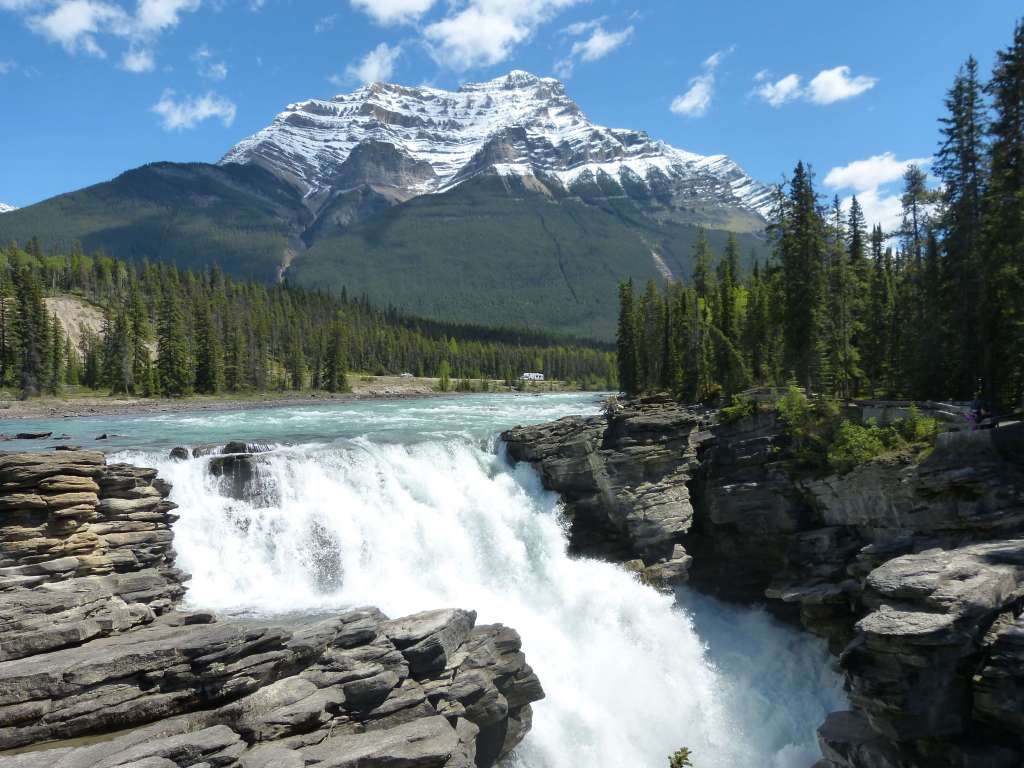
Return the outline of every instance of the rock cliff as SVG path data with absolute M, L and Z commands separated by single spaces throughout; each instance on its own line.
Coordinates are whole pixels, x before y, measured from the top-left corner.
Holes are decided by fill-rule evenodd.
M 510 458 L 536 463 L 546 487 L 563 493 L 575 550 L 625 562 L 641 557 L 645 576 L 662 586 L 688 577 L 694 587 L 729 599 L 767 604 L 828 641 L 843 671 L 854 710 L 832 714 L 818 731 L 824 757 L 819 768 L 923 768 L 927 766 L 1020 766 L 1024 757 L 1024 672 L 1024 448 L 1024 424 L 990 431 L 943 433 L 926 459 L 890 458 L 869 462 L 844 475 L 815 476 L 797 462 L 781 423 L 769 412 L 705 430 L 703 415 L 658 399 L 630 403 L 609 417 L 575 418 L 505 433 Z
M 153 470 L 106 463 L 102 453 L 67 451 L 56 454 L 0 454 L 0 768 L 183 767 L 283 768 L 384 765 L 455 767 L 490 766 L 520 742 L 531 726 L 531 703 L 543 697 L 541 685 L 524 658 L 516 631 L 500 625 L 477 625 L 475 612 L 455 609 L 435 610 L 393 620 L 371 607 L 306 621 L 225 620 L 179 607 L 186 577 L 174 567 L 173 510 L 168 487 Z
M 536 464 L 546 488 L 562 494 L 569 523 L 570 547 L 578 553 L 604 557 L 628 565 L 654 585 L 665 587 L 685 580 L 691 559 L 682 543 L 693 517 L 688 485 L 696 465 L 695 439 L 702 421 L 696 414 L 665 399 L 651 398 L 627 405 L 609 416 L 567 417 L 548 425 L 520 427 L 501 434 L 511 460 Z

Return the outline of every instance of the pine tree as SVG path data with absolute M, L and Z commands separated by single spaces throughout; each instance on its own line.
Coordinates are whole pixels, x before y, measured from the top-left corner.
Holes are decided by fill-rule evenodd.
M 830 330 L 829 353 L 829 370 L 832 381 L 832 394 L 841 398 L 852 397 L 856 392 L 863 374 L 860 366 L 861 354 L 854 342 L 858 332 L 856 298 L 858 289 L 857 280 L 848 250 L 847 234 L 843 225 L 843 218 L 838 196 L 833 202 L 830 239 L 829 290 L 829 305 L 828 322 Z
M 192 386 L 192 374 L 184 322 L 177 294 L 173 286 L 166 286 L 161 304 L 158 328 L 158 352 L 157 371 L 161 394 L 168 396 L 178 396 L 188 394 Z
M 65 359 L 64 355 L 65 341 L 57 315 L 53 313 L 51 321 L 50 360 L 46 390 L 48 394 L 56 396 L 61 393 L 64 381 L 65 367 Z
M 64 357 L 65 363 L 64 383 L 70 386 L 76 386 L 80 383 L 81 377 L 81 365 L 78 354 L 72 342 L 70 334 L 65 335 Z
M 948 352 L 947 376 L 942 377 L 950 384 L 952 396 L 963 399 L 973 397 L 975 381 L 981 370 L 981 321 L 982 277 L 981 248 L 986 175 L 986 111 L 975 58 L 970 57 L 958 73 L 945 101 L 948 114 L 940 119 L 942 141 L 933 169 L 941 183 L 943 208 L 941 221 L 943 258 L 941 267 L 942 301 L 949 314 L 943 346 Z
M 986 395 L 994 408 L 1024 407 L 1024 21 L 1017 23 L 1009 48 L 997 52 L 992 75 L 986 89 L 992 100 L 993 115 L 989 130 L 990 142 L 989 162 L 990 179 L 985 199 L 984 250 L 985 254 L 983 300 L 985 311 L 982 342 Z
M 196 312 L 195 333 L 196 362 L 195 373 L 195 388 L 197 392 L 208 394 L 216 394 L 224 388 L 224 356 L 219 329 L 216 328 L 209 300 L 200 297 Z
M 131 339 L 131 354 L 132 377 L 134 388 L 146 396 L 151 396 L 155 390 L 152 380 L 152 363 L 149 345 L 152 335 L 147 311 L 141 295 L 137 288 L 133 288 L 129 300 L 130 313 L 129 320 Z
M 17 340 L 19 382 L 22 399 L 38 395 L 45 381 L 45 370 L 47 361 L 47 316 L 39 282 L 30 267 L 23 267 L 15 273 L 15 294 L 17 301 L 14 329 Z
M 332 323 L 327 347 L 325 381 L 326 389 L 330 392 L 344 392 L 349 390 L 346 371 L 347 363 L 347 357 L 346 353 L 347 341 L 345 327 L 340 317 Z
M 802 163 L 797 163 L 790 185 L 790 190 L 779 226 L 778 254 L 781 265 L 784 312 L 785 367 L 810 391 L 820 386 L 823 375 L 823 355 L 825 338 L 823 330 L 825 287 L 825 271 L 824 224 L 819 213 L 811 175 Z
M 112 393 L 120 393 L 129 394 L 134 392 L 131 326 L 126 311 L 120 310 L 115 312 L 108 312 L 105 318 L 103 348 L 103 381 Z
M 640 392 L 636 331 L 635 295 L 632 278 L 619 284 L 619 314 L 617 338 L 619 388 L 628 396 L 635 396 Z
M 295 390 L 301 390 L 305 384 L 306 360 L 300 333 L 297 326 L 293 325 L 289 336 L 285 364 L 291 388 Z
M 637 338 L 639 343 L 638 352 L 639 386 L 643 391 L 657 388 L 661 380 L 661 369 L 663 354 L 663 346 L 661 342 L 664 314 L 660 295 L 654 280 L 649 280 L 641 300 L 638 314 L 639 334 Z

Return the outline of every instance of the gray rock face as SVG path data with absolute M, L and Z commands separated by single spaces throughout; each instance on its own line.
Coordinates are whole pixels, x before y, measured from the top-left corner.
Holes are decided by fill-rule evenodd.
M 151 470 L 105 463 L 100 453 L 65 452 L 58 454 L 0 456 L 0 478 L 4 491 L 0 520 L 0 718 L 0 768 L 48 768 L 225 766 L 231 768 L 299 768 L 303 766 L 491 766 L 516 746 L 530 729 L 531 703 L 544 697 L 540 682 L 526 662 L 517 632 L 501 625 L 475 626 L 475 612 L 448 608 L 393 620 L 372 608 L 351 610 L 314 623 L 289 626 L 262 620 L 215 621 L 210 614 L 178 611 L 175 605 L 184 592 L 183 575 L 173 567 L 170 490 Z M 110 733 L 91 745 L 81 738 Z
M 778 612 L 799 619 L 806 629 L 828 640 L 846 676 L 854 711 L 833 713 L 818 731 L 824 757 L 817 768 L 944 768 L 1020 766 L 1024 760 L 1024 474 L 1024 424 L 990 431 L 944 433 L 925 460 L 885 459 L 867 463 L 844 475 L 813 476 L 795 460 L 781 424 L 767 412 L 697 434 L 697 419 L 672 421 L 665 404 L 641 402 L 624 410 L 620 432 L 603 419 L 572 419 L 506 433 L 510 457 L 537 463 L 546 487 L 563 492 L 577 538 L 613 541 L 612 556 L 634 569 L 651 573 L 645 538 L 628 521 L 643 509 L 641 488 L 653 489 L 659 499 L 686 498 L 686 523 L 677 537 L 670 523 L 662 529 L 686 557 L 693 586 L 728 598 L 752 602 L 766 599 Z M 631 429 L 649 439 L 630 439 Z M 656 445 L 673 446 L 666 456 Z M 663 428 L 641 427 L 653 420 Z
M 569 417 L 550 424 L 512 429 L 502 434 L 510 459 L 533 463 L 540 472 L 544 486 L 563 495 L 566 513 L 571 523 L 570 544 L 575 551 L 627 563 L 650 582 L 663 587 L 685 580 L 690 559 L 681 541 L 690 527 L 693 512 L 687 485 L 696 456 L 690 439 L 699 431 L 700 419 L 695 413 L 664 399 L 650 399 L 624 407 L 609 417 Z

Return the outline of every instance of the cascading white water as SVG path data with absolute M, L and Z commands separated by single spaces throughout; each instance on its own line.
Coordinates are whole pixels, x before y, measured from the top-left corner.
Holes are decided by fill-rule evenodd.
M 665 766 L 668 754 L 684 744 L 692 750 L 699 768 L 809 766 L 818 755 L 813 731 L 828 710 L 842 706 L 842 696 L 821 645 L 755 612 L 741 611 L 684 592 L 685 610 L 612 564 L 568 557 L 556 497 L 542 489 L 531 467 L 510 468 L 505 460 L 467 437 L 447 435 L 405 444 L 376 442 L 367 437 L 281 449 L 268 456 L 260 474 L 265 492 L 261 506 L 224 497 L 201 459 L 159 465 L 161 474 L 172 482 L 181 517 L 175 528 L 179 565 L 192 574 L 188 596 L 190 604 L 219 611 L 271 614 L 319 613 L 343 607 L 372 604 L 395 616 L 447 605 L 477 609 L 480 623 L 502 622 L 519 630 L 527 657 L 543 683 L 548 698 L 535 706 L 534 728 L 510 763 L 525 768 L 553 768 Z M 710 637 L 702 638 L 694 628 L 695 615 Z M 704 641 L 717 634 L 710 655 Z

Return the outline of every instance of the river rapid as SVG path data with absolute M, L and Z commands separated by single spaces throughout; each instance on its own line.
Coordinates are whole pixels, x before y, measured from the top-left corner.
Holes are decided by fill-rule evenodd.
M 548 698 L 534 705 L 533 729 L 508 764 L 525 768 L 662 768 L 675 748 L 689 746 L 697 768 L 806 768 L 819 757 L 814 731 L 828 711 L 845 707 L 841 684 L 822 642 L 775 621 L 763 611 L 726 605 L 681 587 L 674 596 L 657 593 L 614 564 L 569 556 L 558 497 L 544 490 L 530 466 L 510 467 L 495 437 L 504 428 L 598 410 L 600 398 L 582 393 L 538 396 L 481 395 L 218 412 L 198 412 L 19 423 L 18 430 L 67 432 L 75 443 L 116 452 L 112 458 L 155 467 L 173 484 L 172 500 L 181 507 L 174 531 L 179 566 L 191 574 L 187 599 L 190 607 L 214 610 L 222 615 L 275 615 L 283 622 L 300 622 L 342 608 L 374 604 L 393 617 L 440 606 L 476 609 L 479 623 L 502 622 L 520 631 L 526 656 L 541 680 Z M 257 440 L 277 445 L 260 474 L 260 497 L 252 503 L 229 498 L 206 470 L 206 458 L 175 462 L 167 458 L 170 447 L 230 441 Z M 95 442 L 100 433 L 118 436 Z

